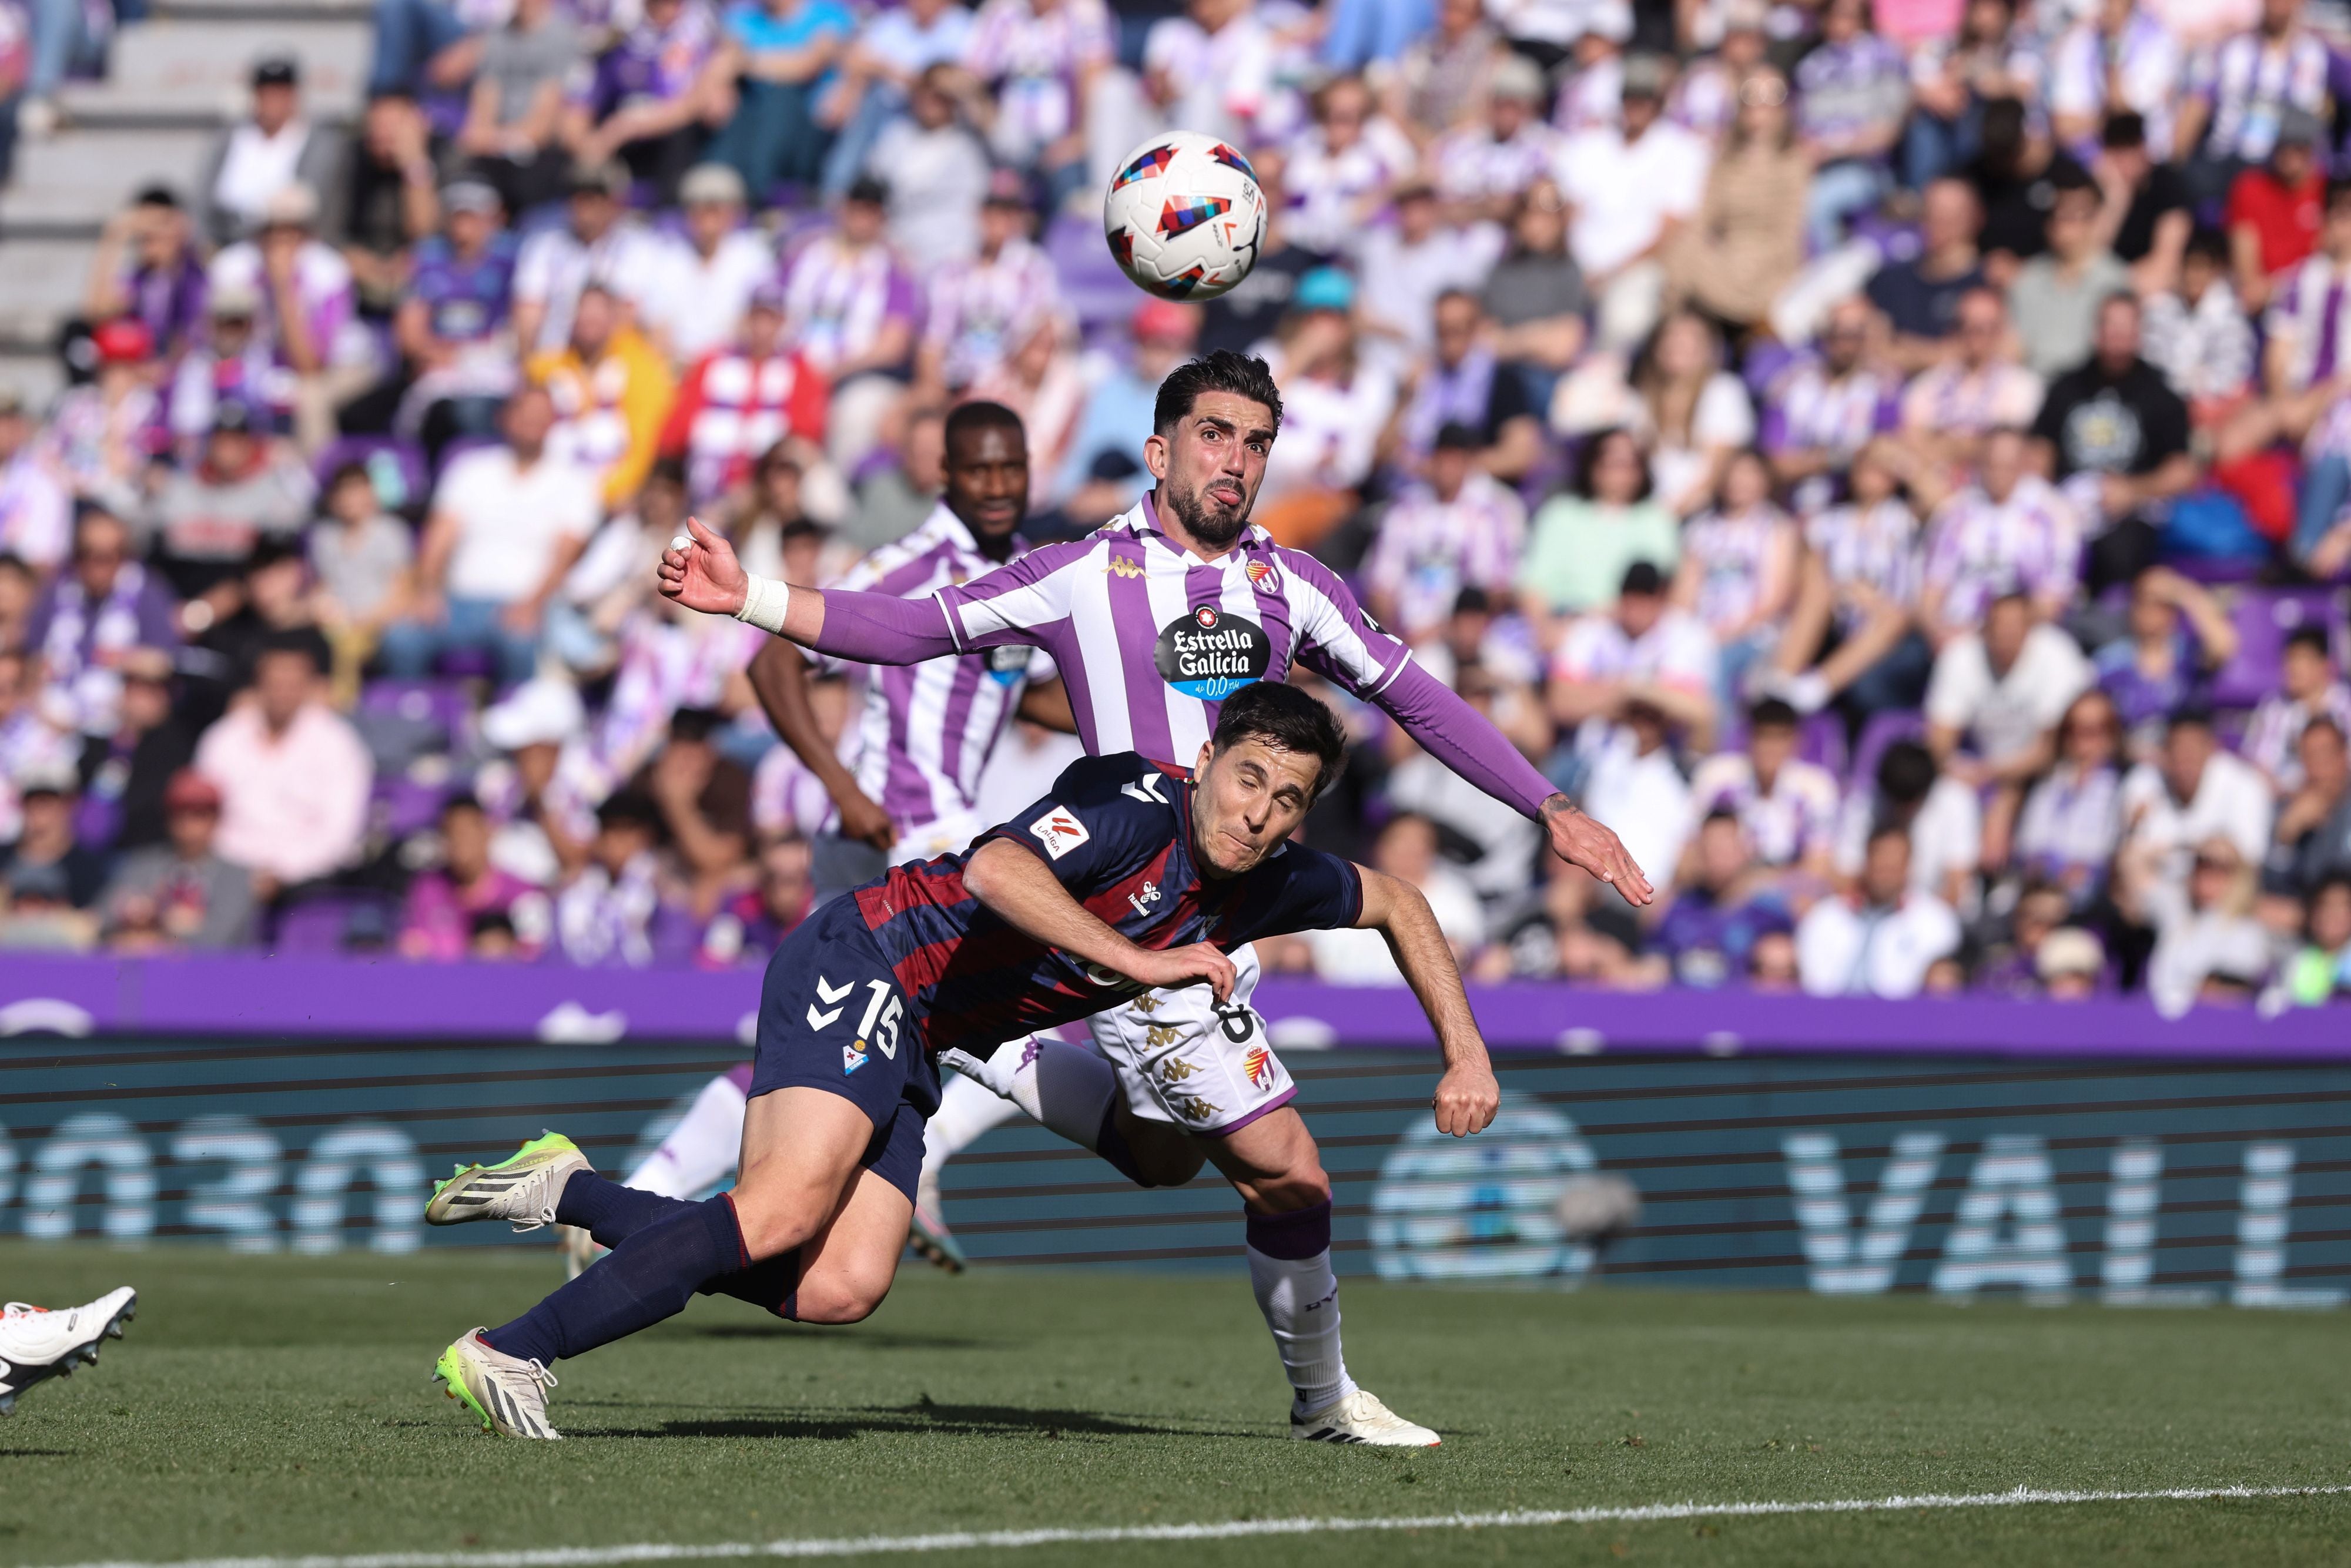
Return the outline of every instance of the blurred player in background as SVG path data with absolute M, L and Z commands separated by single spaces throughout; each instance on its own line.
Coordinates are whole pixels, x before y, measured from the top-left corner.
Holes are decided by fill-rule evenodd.
M 1614 832 L 1577 810 L 1496 729 L 1363 612 L 1338 577 L 1309 555 L 1280 546 L 1249 520 L 1280 425 L 1281 397 L 1264 361 L 1221 350 L 1179 367 L 1160 383 L 1144 457 L 1157 486 L 1128 512 L 1081 540 L 1045 546 L 985 575 L 921 599 L 791 587 L 745 573 L 724 538 L 690 519 L 691 539 L 664 555 L 661 591 L 690 608 L 733 616 L 832 657 L 891 664 L 1014 646 L 1044 648 L 1066 681 L 1080 736 L 1095 756 L 1132 749 L 1169 766 L 1186 766 L 1212 733 L 1222 701 L 1256 682 L 1281 682 L 1298 663 L 1384 709 L 1422 747 L 1469 781 L 1542 824 L 1554 852 L 1643 904 L 1651 888 Z M 1228 1002 L 1199 988 L 1149 992 L 1091 1019 L 1095 1052 L 1043 1039 L 1010 1042 L 984 1061 L 952 1061 L 1062 1136 L 1097 1152 L 1141 1186 L 1183 1185 L 1211 1159 L 1243 1195 L 1253 1289 L 1293 1385 L 1293 1430 L 1335 1442 L 1427 1443 L 1436 1437 L 1358 1393 L 1340 1354 L 1336 1279 L 1330 1263 L 1331 1190 L 1313 1140 L 1290 1102 L 1297 1091 L 1247 999 L 1257 976 L 1253 956 L 1238 954 L 1239 984 Z M 1131 893 L 1139 911 L 1171 894 L 1148 883 Z
M 28 1388 L 53 1376 L 68 1376 L 81 1364 L 96 1364 L 101 1340 L 122 1337 L 124 1325 L 135 1316 L 137 1298 L 134 1289 L 122 1286 L 91 1302 L 70 1309 L 47 1310 L 16 1301 L 0 1308 L 0 1415 L 12 1414 L 16 1401 Z
M 987 826 L 975 807 L 981 772 L 1016 713 L 1050 729 L 1074 731 L 1070 705 L 1050 659 L 1040 651 L 1015 645 L 872 672 L 858 714 L 857 768 L 852 774 L 822 733 L 810 698 L 810 661 L 795 645 L 778 639 L 764 648 L 747 672 L 754 689 L 778 734 L 829 791 L 839 821 L 811 844 L 816 906 L 880 876 L 891 865 L 962 851 Z M 914 532 L 868 555 L 842 578 L 842 590 L 921 598 L 1016 559 L 1027 548 L 1016 530 L 1029 510 L 1029 476 L 1025 432 L 1017 413 L 998 403 L 974 401 L 956 407 L 945 421 L 944 494 Z M 712 1082 L 626 1185 L 675 1198 L 697 1198 L 735 1170 L 751 1072 L 747 1063 Z M 977 1082 L 950 1077 L 940 1109 L 930 1119 L 912 1236 L 917 1252 L 951 1270 L 964 1267 L 964 1254 L 942 1218 L 936 1176 L 945 1160 L 1020 1111 Z M 585 1232 L 569 1230 L 564 1244 L 573 1275 L 593 1253 Z

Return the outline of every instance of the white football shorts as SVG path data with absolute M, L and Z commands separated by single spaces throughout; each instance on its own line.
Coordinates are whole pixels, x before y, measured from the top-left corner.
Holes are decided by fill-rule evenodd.
M 1202 1134 L 1228 1134 L 1291 1101 L 1297 1087 L 1268 1041 L 1265 1021 L 1248 1002 L 1261 972 L 1252 946 L 1245 946 L 1232 954 L 1238 971 L 1232 1000 L 1219 1007 L 1207 984 L 1142 993 L 1086 1020 L 1098 1052 L 1114 1065 L 1129 1110 L 1139 1118 L 1166 1123 Z

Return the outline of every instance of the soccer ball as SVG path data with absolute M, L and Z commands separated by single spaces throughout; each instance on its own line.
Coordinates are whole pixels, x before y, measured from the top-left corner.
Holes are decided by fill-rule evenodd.
M 1237 286 L 1255 265 L 1268 221 L 1264 196 L 1246 159 L 1230 144 L 1197 131 L 1172 131 L 1146 140 L 1122 161 L 1105 198 L 1104 221 L 1109 247 L 1120 267 L 1139 287 L 1165 299 L 1196 301 L 1217 298 Z

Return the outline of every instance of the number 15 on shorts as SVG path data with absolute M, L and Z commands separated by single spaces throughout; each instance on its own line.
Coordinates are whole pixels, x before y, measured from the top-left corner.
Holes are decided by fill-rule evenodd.
M 856 1040 L 842 1046 L 843 1073 L 852 1073 L 866 1063 L 868 1049 L 878 1049 L 885 1059 L 895 1059 L 904 1003 L 888 980 L 877 978 L 864 983 L 869 996 L 855 1030 Z M 835 987 L 820 974 L 815 981 L 819 1001 L 810 1005 L 806 1017 L 811 1030 L 820 1031 L 835 1023 L 847 1009 L 845 1003 L 857 988 L 853 981 Z

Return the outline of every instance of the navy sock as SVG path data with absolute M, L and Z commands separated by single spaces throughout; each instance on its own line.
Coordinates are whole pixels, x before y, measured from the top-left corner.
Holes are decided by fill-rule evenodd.
M 699 1204 L 683 1205 L 643 1227 L 586 1271 L 554 1292 L 523 1316 L 484 1335 L 489 1344 L 505 1354 L 549 1364 L 559 1358 L 577 1355 L 677 1314 L 697 1291 L 716 1278 L 744 1270 L 750 1263 L 730 1199 L 724 1194 Z
M 630 1187 L 589 1171 L 577 1171 L 569 1178 L 556 1206 L 557 1223 L 587 1229 L 600 1246 L 613 1248 L 667 1212 L 692 1207 L 688 1202 Z
M 702 1288 L 702 1293 L 727 1294 L 789 1321 L 797 1321 L 796 1293 L 800 1273 L 800 1249 L 794 1249 L 708 1281 Z

